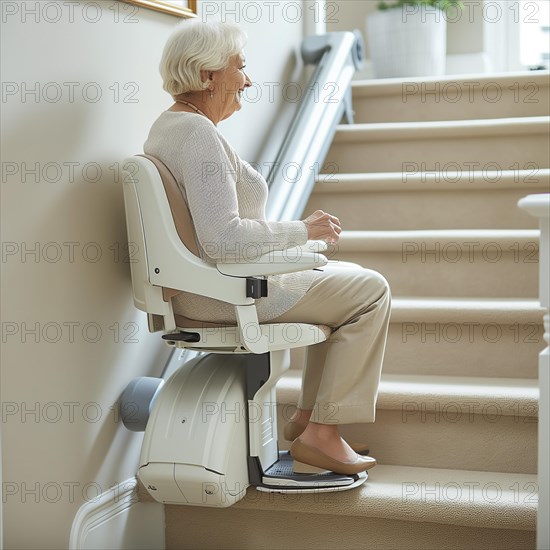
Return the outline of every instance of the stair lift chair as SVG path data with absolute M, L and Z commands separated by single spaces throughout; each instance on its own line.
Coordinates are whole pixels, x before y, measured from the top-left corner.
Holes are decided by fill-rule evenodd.
M 169 346 L 205 352 L 186 362 L 165 382 L 160 378 L 135 378 L 124 391 L 120 401 L 121 416 L 126 427 L 134 431 L 145 431 L 137 476 L 153 498 L 162 503 L 223 507 L 229 506 L 244 497 L 250 484 L 260 491 L 287 493 L 348 490 L 360 485 L 367 480 L 367 472 L 352 476 L 333 473 L 294 474 L 289 451 L 278 451 L 275 383 L 289 366 L 289 349 L 323 342 L 331 332 L 330 326 L 299 323 L 273 323 L 259 324 L 254 300 L 267 296 L 269 275 L 312 269 L 326 264 L 328 259 L 318 251 L 328 248 L 325 242 L 311 241 L 301 247 L 271 252 L 250 263 L 207 263 L 200 258 L 195 234 L 185 197 L 168 168 L 157 159 L 147 155 L 136 155 L 125 160 L 123 181 L 128 239 L 136 253 L 130 264 L 135 307 L 147 313 L 149 332 L 163 331 L 162 337 Z M 180 290 L 225 301 L 235 306 L 237 325 L 225 325 L 187 319 L 174 314 L 170 298 Z

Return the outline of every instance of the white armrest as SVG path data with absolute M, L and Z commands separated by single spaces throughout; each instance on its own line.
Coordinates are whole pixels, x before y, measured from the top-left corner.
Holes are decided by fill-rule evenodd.
M 221 274 L 239 277 L 246 277 L 263 276 L 295 272 L 312 269 L 326 265 L 328 261 L 324 255 L 319 253 L 319 250 L 326 250 L 327 246 L 324 241 L 308 241 L 305 245 L 293 247 L 283 250 L 272 251 L 259 257 L 255 260 L 247 263 L 218 263 L 216 267 Z

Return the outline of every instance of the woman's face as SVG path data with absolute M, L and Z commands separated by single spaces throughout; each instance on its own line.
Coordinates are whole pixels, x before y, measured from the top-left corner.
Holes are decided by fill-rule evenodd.
M 214 98 L 220 111 L 221 116 L 220 120 L 224 120 L 230 116 L 235 112 L 241 109 L 242 94 L 245 88 L 251 86 L 251 82 L 244 70 L 245 60 L 243 53 L 231 57 L 227 68 L 221 71 L 217 71 L 212 74 L 212 80 L 214 84 Z

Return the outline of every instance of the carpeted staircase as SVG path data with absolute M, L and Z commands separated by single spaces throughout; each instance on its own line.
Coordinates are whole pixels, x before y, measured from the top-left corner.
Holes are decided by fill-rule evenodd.
M 344 228 L 339 244 L 329 250 L 330 259 L 352 261 L 381 272 L 391 284 L 393 297 L 392 315 L 375 424 L 346 426 L 341 432 L 352 440 L 369 442 L 372 455 L 380 461 L 361 488 L 348 492 L 285 496 L 261 493 L 249 488 L 246 498 L 227 510 L 166 505 L 166 548 L 253 549 L 511 549 L 534 548 L 537 493 L 537 356 L 544 347 L 541 309 L 538 305 L 538 222 L 516 207 L 518 199 L 531 193 L 548 192 L 550 179 L 549 146 L 549 72 L 535 72 L 486 77 L 355 82 L 353 90 L 356 124 L 340 127 L 303 217 L 320 208 L 338 216 Z M 299 396 L 304 349 L 291 353 L 291 368 L 278 386 L 280 448 L 288 448 L 281 431 Z

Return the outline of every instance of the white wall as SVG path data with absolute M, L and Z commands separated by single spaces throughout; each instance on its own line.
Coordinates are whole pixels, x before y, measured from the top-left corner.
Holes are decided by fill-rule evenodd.
M 449 12 L 449 19 L 447 27 L 447 53 L 450 58 L 448 64 L 452 70 L 455 60 L 468 55 L 472 63 L 479 63 L 478 57 L 482 57 L 484 48 L 483 37 L 484 28 L 483 21 L 483 0 L 463 0 L 465 7 L 461 13 Z M 327 0 L 326 16 L 327 22 L 327 32 L 359 29 L 363 35 L 366 48 L 366 59 L 370 60 L 370 55 L 365 20 L 368 15 L 377 11 L 378 0 Z M 368 61 L 363 71 L 356 74 L 356 78 L 372 78 L 372 69 Z M 394 0 L 387 0 L 390 4 Z
M 144 315 L 133 308 L 128 265 L 124 260 L 125 226 L 121 185 L 116 180 L 118 162 L 126 156 L 141 151 L 151 123 L 172 101 L 162 90 L 157 68 L 163 44 L 179 18 L 112 1 L 98 2 L 24 2 L 2 1 L 2 193 L 2 360 L 4 548 L 67 548 L 72 520 L 82 503 L 135 474 L 142 435 L 128 432 L 115 419 L 111 408 L 128 381 L 136 376 L 160 374 L 168 352 L 157 335 L 148 335 Z M 259 161 L 271 159 L 296 104 L 282 105 L 281 83 L 299 79 L 298 47 L 303 34 L 303 14 L 294 22 L 291 13 L 275 12 L 273 21 L 262 2 L 262 16 L 257 22 L 250 12 L 239 19 L 251 37 L 246 51 L 248 70 L 262 92 L 262 101 L 247 103 L 239 114 L 219 127 L 246 160 Z M 28 170 L 38 164 L 39 174 L 21 174 L 24 162 Z M 206 19 L 206 0 L 201 5 L 201 17 Z M 276 90 L 271 103 L 268 98 L 269 86 Z M 39 97 L 22 91 L 37 88 Z M 93 181 L 98 165 L 101 171 L 98 181 Z M 41 6 L 37 15 L 26 11 Z M 101 91 L 101 99 L 95 101 L 95 91 Z M 96 328 L 102 332 L 96 343 Z

